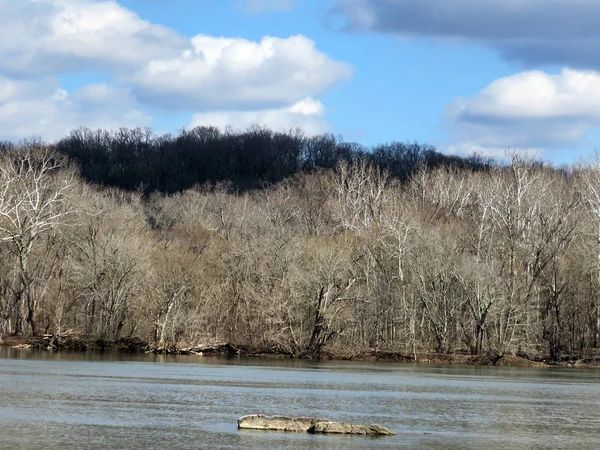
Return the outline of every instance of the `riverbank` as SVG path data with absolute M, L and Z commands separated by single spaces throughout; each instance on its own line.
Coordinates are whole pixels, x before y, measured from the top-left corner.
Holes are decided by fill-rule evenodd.
M 99 352 L 175 354 L 205 356 L 240 356 L 284 359 L 288 358 L 311 359 L 303 355 L 299 356 L 275 350 L 236 345 L 228 342 L 184 347 L 167 346 L 162 347 L 138 338 L 124 338 L 114 341 L 96 338 L 67 335 L 46 335 L 38 337 L 21 337 L 9 336 L 0 338 L 0 345 L 14 348 L 33 349 L 52 351 Z M 429 353 L 425 354 L 417 354 L 417 359 L 400 353 L 370 350 L 354 353 L 345 353 L 323 352 L 321 356 L 322 360 L 336 360 L 372 362 L 391 362 L 412 364 L 471 365 L 525 367 L 589 367 L 600 368 L 600 354 L 595 354 L 592 358 L 566 360 L 559 362 L 546 360 L 542 358 L 530 359 L 513 355 L 494 356 L 486 355 L 444 354 Z

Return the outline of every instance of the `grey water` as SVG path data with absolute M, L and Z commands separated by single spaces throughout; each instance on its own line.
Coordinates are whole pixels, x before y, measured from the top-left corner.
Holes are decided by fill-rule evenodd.
M 578 448 L 587 449 L 600 448 L 600 370 L 569 368 L 527 368 L 415 365 L 384 363 L 318 362 L 240 358 L 224 359 L 212 357 L 170 357 L 151 355 L 117 355 L 56 353 L 0 348 L 0 448 L 21 449 L 117 448 L 166 449 L 190 448 L 257 449 L 488 448 Z M 399 433 L 392 437 L 337 436 L 237 430 L 237 417 L 254 413 L 326 417 L 331 420 L 383 425 Z

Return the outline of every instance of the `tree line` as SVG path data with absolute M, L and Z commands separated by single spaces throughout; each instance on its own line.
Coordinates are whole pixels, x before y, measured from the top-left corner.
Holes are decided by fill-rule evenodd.
M 157 191 L 168 193 L 179 192 L 199 184 L 229 181 L 236 190 L 248 190 L 279 182 L 297 173 L 307 172 L 319 168 L 333 169 L 340 161 L 350 162 L 360 159 L 366 159 L 389 172 L 392 177 L 406 180 L 420 167 L 457 166 L 478 170 L 491 166 L 492 160 L 476 156 L 461 158 L 440 153 L 432 146 L 426 144 L 394 142 L 370 147 L 344 141 L 341 137 L 330 134 L 308 136 L 297 130 L 275 132 L 265 128 L 254 126 L 245 131 L 221 131 L 213 127 L 199 127 L 189 130 L 182 130 L 176 135 L 156 135 L 149 129 L 90 130 L 82 127 L 56 143 L 55 149 L 77 163 L 83 177 L 89 182 L 131 190 L 141 190 L 146 193 Z
M 480 158 L 440 157 L 434 149 L 416 144 L 391 144 L 360 152 L 326 136 L 311 138 L 256 129 L 237 135 L 204 128 L 181 133 L 177 138 L 153 138 L 143 147 L 141 130 L 111 132 L 79 130 L 52 146 L 34 142 L 4 146 L 0 154 L 0 336 L 72 333 L 112 340 L 137 336 L 163 349 L 219 340 L 295 356 L 344 355 L 369 350 L 397 352 L 415 358 L 432 353 L 503 356 L 509 354 L 558 360 L 590 357 L 598 344 L 600 325 L 600 160 L 558 169 L 524 155 L 511 154 L 509 163 L 501 164 Z M 250 142 L 251 137 L 263 136 L 270 143 L 255 154 L 241 144 L 229 154 L 224 142 Z M 277 164 L 253 165 L 239 155 L 260 161 L 276 149 L 288 149 Z M 336 144 L 325 153 L 331 162 L 321 164 L 309 150 L 328 141 Z M 120 149 L 113 140 L 122 135 L 141 137 Z M 286 136 L 301 146 L 275 145 Z M 210 145 L 179 143 L 203 137 Z M 204 162 L 226 161 L 211 172 Z M 180 168 L 184 171 L 174 182 L 168 178 Z M 237 173 L 233 167 L 244 159 L 244 168 Z

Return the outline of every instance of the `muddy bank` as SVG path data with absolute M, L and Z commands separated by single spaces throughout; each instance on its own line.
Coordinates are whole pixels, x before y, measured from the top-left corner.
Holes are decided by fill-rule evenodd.
M 159 346 L 154 343 L 137 338 L 124 338 L 114 341 L 97 338 L 72 335 L 45 335 L 38 337 L 19 337 L 7 336 L 0 339 L 0 345 L 16 348 L 30 348 L 51 351 L 82 351 L 132 353 L 147 353 L 210 356 L 238 356 L 288 359 L 312 359 L 305 355 L 294 355 L 277 350 L 257 348 L 229 343 L 216 343 L 188 346 Z M 513 355 L 494 356 L 488 355 L 479 356 L 459 354 L 417 354 L 417 358 L 399 353 L 369 350 L 356 353 L 342 353 L 324 352 L 320 358 L 324 360 L 332 360 L 366 362 L 388 362 L 418 364 L 510 366 L 515 367 L 550 367 L 554 366 L 575 367 L 593 367 L 600 368 L 600 355 L 583 359 L 574 359 L 558 362 L 546 360 L 541 358 L 531 359 Z
M 88 351 L 101 352 L 138 353 L 148 353 L 182 355 L 215 356 L 254 356 L 258 354 L 243 346 L 235 346 L 230 343 L 216 343 L 188 346 L 161 345 L 138 338 L 123 338 L 113 341 L 100 338 L 75 335 L 44 335 L 37 337 L 16 337 L 10 336 L 0 339 L 0 345 L 16 348 L 45 350 L 50 351 L 65 351 L 84 352 Z
M 122 338 L 116 341 L 111 341 L 103 339 L 97 338 L 66 335 L 46 335 L 38 337 L 22 337 L 6 336 L 0 339 L 0 345 L 16 348 L 29 348 L 52 351 L 66 350 L 67 351 L 90 351 L 105 352 L 110 351 L 128 353 L 143 353 L 148 350 L 148 343 L 138 338 Z
M 434 353 L 424 354 L 417 354 L 416 361 L 413 356 L 408 356 L 392 352 L 383 352 L 367 351 L 344 359 L 360 361 L 387 362 L 450 365 L 476 365 L 499 366 L 524 367 L 546 367 L 561 366 L 570 367 L 574 366 L 579 367 L 596 367 L 600 368 L 600 355 L 593 357 L 582 359 L 566 359 L 562 361 L 553 361 L 539 357 L 534 359 L 513 355 L 476 355 L 454 354 L 438 354 Z

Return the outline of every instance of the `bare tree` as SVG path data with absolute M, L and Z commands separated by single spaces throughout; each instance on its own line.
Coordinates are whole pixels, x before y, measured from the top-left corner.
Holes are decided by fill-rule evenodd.
M 596 231 L 595 230 L 596 253 L 596 285 L 600 287 L 600 154 L 597 150 L 594 157 L 585 164 L 579 167 L 577 171 L 577 187 L 585 202 L 587 212 L 594 219 Z M 595 348 L 600 346 L 600 292 L 596 292 L 595 311 L 595 326 L 593 342 Z
M 379 222 L 385 202 L 384 198 L 389 176 L 385 171 L 368 163 L 366 159 L 360 159 L 352 164 L 343 161 L 336 166 L 334 186 L 336 196 L 335 209 L 335 215 L 341 229 L 351 230 L 365 229 Z
M 209 235 L 203 230 L 190 224 L 171 230 L 171 238 L 161 240 L 160 244 L 153 249 L 148 278 L 145 291 L 149 293 L 144 305 L 147 312 L 153 319 L 155 343 L 158 348 L 176 347 L 189 324 L 189 320 L 196 313 L 195 308 L 196 299 L 201 295 L 198 282 L 201 276 L 201 269 L 200 260 L 208 245 Z
M 83 205 L 78 209 L 78 226 L 69 237 L 71 244 L 75 249 L 71 264 L 70 275 L 74 290 L 83 307 L 84 325 L 85 335 L 96 336 L 107 339 L 115 339 L 119 337 L 128 324 L 130 333 L 134 332 L 137 324 L 128 321 L 131 311 L 132 303 L 142 283 L 142 270 L 147 263 L 146 256 L 152 243 L 144 234 L 146 228 L 137 193 L 125 194 L 109 190 L 102 193 L 88 191 L 88 197 L 82 200 Z
M 73 182 L 73 178 L 70 171 L 64 169 L 65 163 L 62 158 L 47 148 L 19 148 L 15 151 L 3 153 L 0 160 L 0 241 L 8 243 L 8 250 L 15 259 L 15 274 L 14 281 L 10 286 L 14 303 L 12 323 L 9 327 L 14 334 L 22 334 L 25 330 L 24 325 L 28 325 L 28 331 L 35 336 L 38 332 L 36 318 L 39 300 L 34 290 L 37 284 L 40 266 L 32 264 L 30 257 L 34 244 L 47 233 L 56 231 L 60 223 L 70 211 L 67 200 L 69 191 Z

